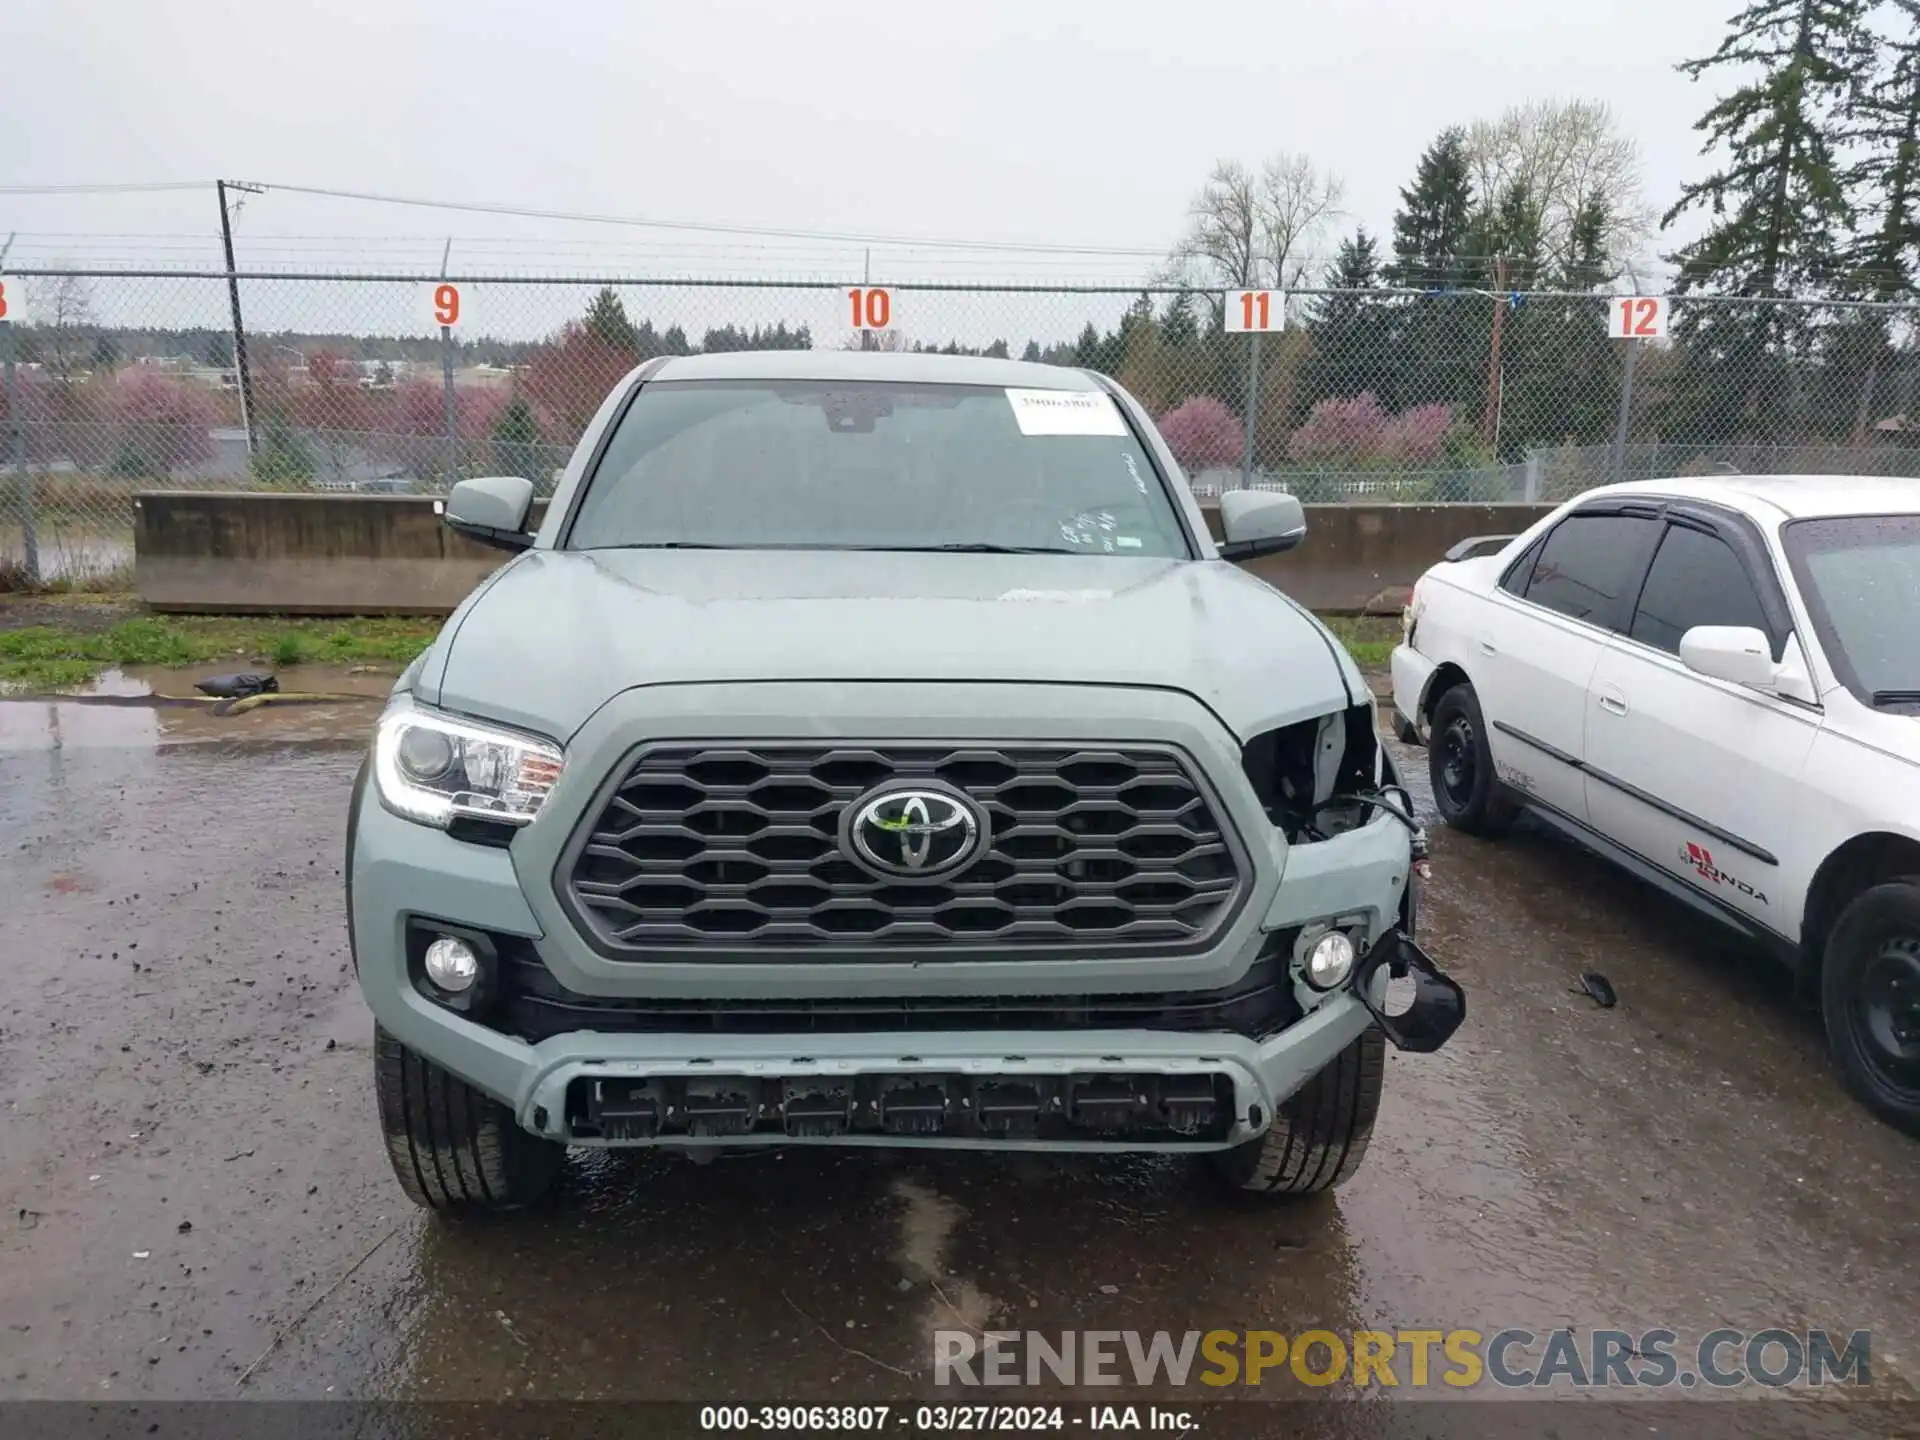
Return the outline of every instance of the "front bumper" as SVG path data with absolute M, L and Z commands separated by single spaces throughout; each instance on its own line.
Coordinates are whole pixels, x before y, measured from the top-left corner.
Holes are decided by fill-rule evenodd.
M 1424 712 L 1426 695 L 1437 667 L 1435 663 L 1408 644 L 1402 643 L 1394 648 L 1390 660 L 1393 702 L 1397 721 L 1396 731 L 1409 743 L 1425 743 Z
M 780 734 L 794 713 L 820 716 L 846 696 L 788 686 L 723 686 L 699 696 L 630 693 L 569 742 L 569 773 L 547 804 L 555 810 L 501 848 L 463 841 L 388 813 L 369 785 L 355 798 L 349 862 L 350 925 L 361 989 L 380 1024 L 400 1042 L 510 1107 L 528 1131 L 578 1145 L 820 1143 L 1076 1149 L 1221 1149 L 1259 1134 L 1289 1097 L 1375 1023 L 1409 1049 L 1442 1044 L 1459 1017 L 1423 1027 L 1385 1013 L 1388 973 L 1411 966 L 1401 939 L 1413 862 L 1406 828 L 1387 816 L 1327 841 L 1286 848 L 1243 784 L 1221 796 L 1255 856 L 1247 904 L 1207 953 L 1175 958 L 1101 957 L 1066 960 L 824 957 L 716 963 L 691 955 L 660 962 L 612 961 L 594 953 L 558 908 L 550 879 L 570 820 L 634 733 Z M 414 919 L 532 941 L 553 978 L 573 993 L 601 998 L 736 1001 L 767 997 L 1038 996 L 1225 989 L 1245 976 L 1275 932 L 1337 921 L 1355 935 L 1365 958 L 1348 990 L 1322 997 L 1297 986 L 1302 1017 L 1269 1035 L 1084 1027 L 725 1034 L 700 1030 L 620 1034 L 586 1028 L 525 1040 L 454 1013 L 422 993 L 408 972 L 407 927 Z M 925 1079 L 967 1109 L 985 1088 L 1028 1087 L 1040 1106 L 1070 1111 L 1094 1081 L 1131 1081 L 1148 1109 L 1170 1109 L 1201 1085 L 1215 1088 L 1217 1123 L 1151 1141 L 1108 1132 L 1077 1139 L 1032 1126 L 970 1134 L 965 1124 L 922 1135 L 861 1126 L 859 1105 Z M 1028 729 L 1178 743 L 1216 778 L 1239 772 L 1238 745 L 1199 708 L 1176 696 L 1130 695 L 1122 712 L 1089 718 L 1086 693 L 1058 696 L 1057 714 L 1032 718 L 1042 687 L 1020 689 Z M 984 686 L 963 697 L 930 687 L 875 687 L 858 696 L 864 725 L 878 716 L 890 734 L 946 733 L 954 715 L 997 697 Z M 690 1095 L 746 1094 L 754 1124 L 674 1128 L 665 1113 Z M 845 1093 L 850 1119 L 837 1133 L 809 1133 L 782 1111 L 788 1099 Z M 633 1120 L 643 1090 L 656 1099 L 657 1125 Z M 608 1124 L 606 1097 L 612 1093 L 629 1107 L 620 1123 Z M 645 706 L 672 707 L 671 714 L 641 715 Z

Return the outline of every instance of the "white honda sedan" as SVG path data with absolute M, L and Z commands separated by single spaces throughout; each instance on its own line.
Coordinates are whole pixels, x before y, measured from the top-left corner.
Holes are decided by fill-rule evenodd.
M 1451 826 L 1482 835 L 1499 832 L 1524 810 L 1778 953 L 1820 997 L 1831 1048 L 1850 1090 L 1891 1124 L 1920 1135 L 1920 480 L 1791 476 L 1633 482 L 1588 492 L 1519 535 L 1463 542 L 1417 582 L 1391 666 L 1398 731 L 1428 746 L 1436 807 Z

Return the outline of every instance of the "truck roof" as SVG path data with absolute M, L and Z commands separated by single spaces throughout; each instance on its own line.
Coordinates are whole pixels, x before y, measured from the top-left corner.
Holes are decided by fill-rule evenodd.
M 1093 392 L 1101 388 L 1096 378 L 1080 369 L 987 357 L 849 350 L 767 350 L 730 352 L 670 358 L 652 377 L 656 380 L 817 380 L 946 384 Z

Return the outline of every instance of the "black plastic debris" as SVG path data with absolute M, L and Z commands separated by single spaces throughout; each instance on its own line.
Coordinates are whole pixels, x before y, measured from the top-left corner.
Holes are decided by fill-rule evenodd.
M 277 677 L 270 673 L 254 672 L 240 672 L 209 677 L 196 683 L 195 688 L 208 696 L 227 699 L 242 698 L 257 694 L 279 692 Z
M 1600 972 L 1593 970 L 1585 970 L 1580 977 L 1582 990 L 1602 1008 L 1613 1008 L 1617 1003 L 1617 995 L 1609 980 Z

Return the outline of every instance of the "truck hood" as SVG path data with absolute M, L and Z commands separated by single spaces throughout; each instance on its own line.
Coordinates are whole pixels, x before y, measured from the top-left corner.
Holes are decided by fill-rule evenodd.
M 421 673 L 417 693 L 427 703 L 566 739 L 614 694 L 639 685 L 728 681 L 989 681 L 1172 688 L 1197 697 L 1240 738 L 1358 702 L 1368 690 L 1349 657 L 1314 618 L 1275 590 L 1230 564 L 1123 557 L 822 551 L 537 550 L 528 551 L 501 570 L 454 615 Z

